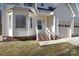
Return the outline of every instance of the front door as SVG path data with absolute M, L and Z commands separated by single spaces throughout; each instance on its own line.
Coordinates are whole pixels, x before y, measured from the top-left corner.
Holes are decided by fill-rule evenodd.
M 44 20 L 37 20 L 37 26 L 39 33 L 44 33 L 45 28 L 45 24 Z

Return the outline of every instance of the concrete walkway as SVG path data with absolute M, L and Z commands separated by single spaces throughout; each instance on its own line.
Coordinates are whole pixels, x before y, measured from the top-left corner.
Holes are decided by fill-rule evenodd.
M 39 42 L 40 46 L 45 45 L 55 44 L 67 42 L 73 45 L 79 46 L 79 37 L 74 37 L 72 38 L 65 38 L 56 40 L 46 41 L 41 41 Z
M 74 37 L 70 39 L 69 42 L 70 43 L 74 45 L 79 46 L 79 37 Z

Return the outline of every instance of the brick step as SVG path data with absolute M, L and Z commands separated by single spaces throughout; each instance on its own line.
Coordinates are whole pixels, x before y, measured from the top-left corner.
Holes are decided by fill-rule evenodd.
M 60 39 L 60 37 L 56 35 L 55 36 L 51 35 L 51 39 L 53 40 L 56 39 L 54 40 Z
M 38 37 L 39 37 L 39 41 L 48 41 L 49 39 L 49 37 L 45 34 L 39 34 Z M 56 35 L 54 36 L 55 35 L 51 35 L 51 40 L 55 40 L 60 39 L 60 37 Z
M 49 40 L 48 36 L 45 34 L 40 34 L 39 37 L 39 41 L 45 41 Z

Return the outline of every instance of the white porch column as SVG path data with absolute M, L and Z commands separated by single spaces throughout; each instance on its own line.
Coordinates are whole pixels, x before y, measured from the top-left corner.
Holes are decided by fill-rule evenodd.
M 36 25 L 36 41 L 39 41 L 38 30 Z
M 35 18 L 35 22 L 34 26 L 35 24 L 35 29 L 36 41 L 39 41 L 39 34 L 38 36 L 39 33 L 37 25 L 39 25 L 37 23 L 38 19 L 37 21 L 38 17 L 37 19 L 38 16 L 36 16 Z
M 52 32 L 53 30 L 54 34 L 59 35 L 59 25 L 58 27 L 59 23 L 59 19 L 57 18 L 56 17 L 54 14 L 53 19 L 53 23 Z
M 71 32 L 71 28 L 69 27 L 67 31 L 68 31 L 68 38 L 71 38 L 71 34 L 72 36 Z
M 55 20 L 55 31 L 56 35 L 59 35 L 59 19 L 57 17 Z
M 26 20 L 28 24 L 27 28 L 28 26 L 28 35 L 30 35 L 30 31 L 29 33 L 30 29 L 30 17 L 28 12 L 28 19 Z
M 57 35 L 59 35 L 59 19 L 57 19 Z
M 55 23 L 56 19 L 55 18 L 55 14 L 53 17 L 53 22 L 52 31 L 55 35 Z
M 72 34 L 74 34 L 74 18 L 76 17 L 73 17 L 70 25 L 71 30 L 70 31 L 70 35 L 72 38 Z

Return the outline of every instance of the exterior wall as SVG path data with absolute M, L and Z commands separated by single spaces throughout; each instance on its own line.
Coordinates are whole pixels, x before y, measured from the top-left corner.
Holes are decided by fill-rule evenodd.
M 69 37 L 70 35 L 70 23 L 72 22 L 66 21 L 59 21 L 59 23 L 58 27 L 59 27 L 59 33 L 60 37 Z M 59 25 L 63 25 L 61 26 L 60 27 Z M 68 26 L 69 24 L 69 28 Z
M 48 27 L 52 27 L 53 21 L 53 16 L 47 16 L 47 25 Z
M 77 7 L 75 3 L 72 3 L 70 4 L 73 10 L 77 17 L 79 16 L 79 13 Z
M 79 37 L 79 22 L 75 22 L 74 27 L 75 25 L 74 30 L 74 35 L 78 35 Z
M 7 15 L 7 13 L 3 11 L 2 18 L 2 35 L 4 36 L 8 35 L 8 28 L 7 30 L 8 26 Z M 6 20 L 5 21 L 5 19 L 6 19 Z
M 30 37 L 31 36 L 36 34 L 36 30 L 35 32 L 36 28 L 36 20 L 37 20 L 35 15 L 33 13 L 29 12 L 29 18 L 32 17 L 32 29 L 30 26 L 30 18 L 29 21 L 29 30 L 28 28 L 29 32 Z
M 71 18 L 72 15 L 71 15 L 69 10 L 66 5 L 67 4 L 61 3 L 59 4 L 58 4 L 56 9 L 55 12 L 55 16 L 61 21 L 68 21 L 68 22 L 72 20 L 72 16 Z
M 58 25 L 60 24 L 63 25 L 70 25 L 71 23 L 72 17 L 69 10 L 66 5 L 67 4 L 59 4 L 58 3 L 57 8 L 55 11 L 56 20 L 59 20 L 59 23 L 57 26 L 58 26 L 58 27 L 58 31 L 56 27 L 56 31 L 57 33 L 56 34 L 61 37 L 68 37 L 69 31 L 68 32 L 68 27 L 60 27 Z
M 47 24 L 46 25 L 49 29 L 50 30 L 55 34 L 55 16 L 53 15 L 47 16 L 47 20 L 46 18 Z
M 68 36 L 69 34 L 68 28 L 64 27 L 59 27 L 59 33 L 60 37 L 70 37 Z
M 79 28 L 74 28 L 74 35 L 78 35 L 79 37 Z

